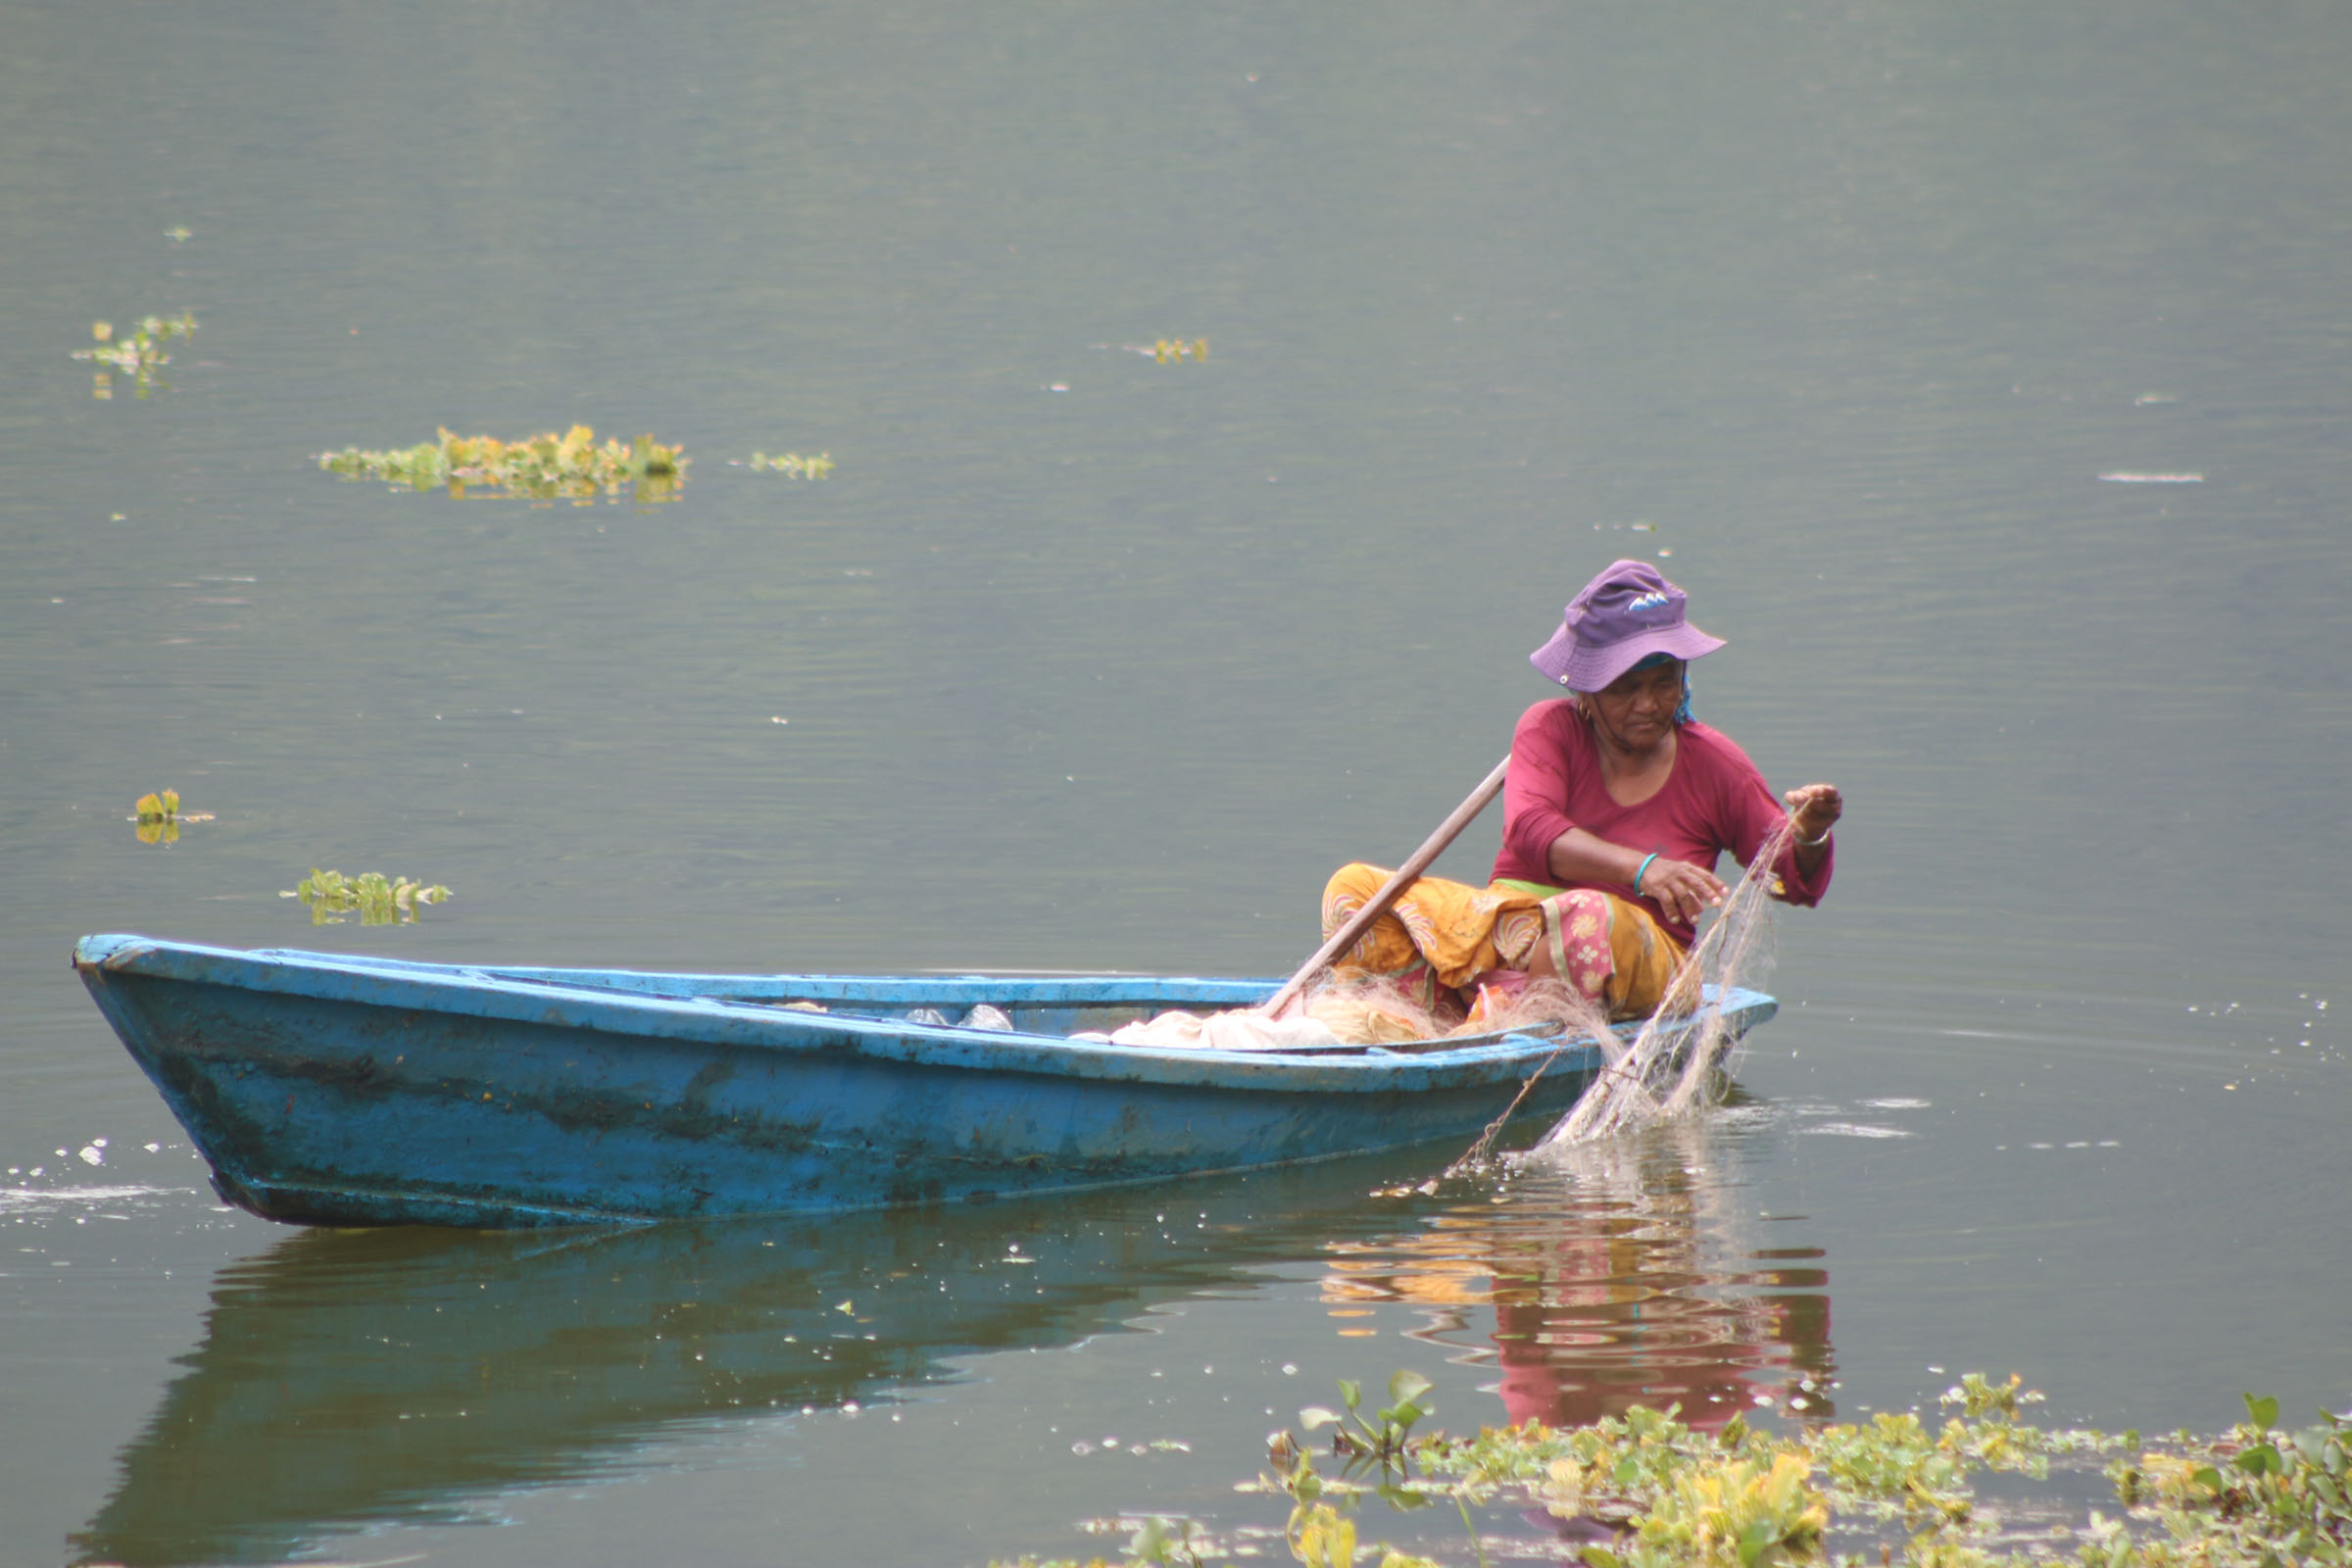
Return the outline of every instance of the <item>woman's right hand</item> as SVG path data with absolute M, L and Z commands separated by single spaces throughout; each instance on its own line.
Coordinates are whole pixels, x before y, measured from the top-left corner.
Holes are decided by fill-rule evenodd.
M 1640 896 L 1654 900 L 1670 922 L 1692 924 L 1703 909 L 1721 905 L 1726 892 L 1725 884 L 1707 869 L 1661 856 L 1651 859 L 1641 875 Z

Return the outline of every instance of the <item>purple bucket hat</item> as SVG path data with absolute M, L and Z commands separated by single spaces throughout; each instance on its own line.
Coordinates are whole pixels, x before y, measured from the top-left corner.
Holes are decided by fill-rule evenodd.
M 1566 607 L 1561 627 L 1529 659 L 1533 665 L 1554 683 L 1582 692 L 1598 692 L 1648 656 L 1661 653 L 1683 660 L 1695 659 L 1725 646 L 1723 640 L 1706 634 L 1686 620 L 1687 596 L 1652 567 L 1639 561 L 1619 560 L 1588 583 Z

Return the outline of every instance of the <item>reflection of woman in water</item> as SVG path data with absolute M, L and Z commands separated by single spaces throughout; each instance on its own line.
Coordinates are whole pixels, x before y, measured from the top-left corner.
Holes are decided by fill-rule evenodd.
M 1788 1292 L 1787 1287 L 1822 1284 L 1827 1276 L 1817 1268 L 1774 1268 L 1720 1278 L 1688 1277 L 1681 1285 L 1639 1275 L 1658 1268 L 1642 1238 L 1628 1236 L 1568 1242 L 1523 1276 L 1495 1276 L 1496 1353 L 1502 1372 L 1499 1390 L 1510 1423 L 1536 1420 L 1553 1428 L 1585 1425 L 1638 1403 L 1660 1409 L 1677 1404 L 1689 1425 L 1714 1428 L 1752 1403 L 1788 1403 L 1826 1414 L 1829 1407 L 1829 1301 L 1824 1294 Z M 1685 1293 L 1712 1285 L 1780 1288 L 1708 1300 Z
M 1830 1310 L 1817 1249 L 1760 1249 L 1740 1232 L 1720 1171 L 1736 1156 L 1704 1123 L 1683 1123 L 1642 1138 L 1565 1151 L 1563 1164 L 1522 1174 L 1501 1205 L 1482 1201 L 1440 1215 L 1426 1232 L 1382 1244 L 1337 1248 L 1324 1290 L 1328 1300 L 1405 1300 L 1449 1309 L 1429 1335 L 1457 1348 L 1477 1321 L 1467 1307 L 1494 1306 L 1493 1352 L 1507 1419 L 1563 1427 L 1587 1424 L 1638 1404 L 1659 1409 L 1680 1404 L 1682 1419 L 1697 1427 L 1719 1426 L 1740 1411 L 1764 1402 L 1817 1415 L 1830 1414 Z

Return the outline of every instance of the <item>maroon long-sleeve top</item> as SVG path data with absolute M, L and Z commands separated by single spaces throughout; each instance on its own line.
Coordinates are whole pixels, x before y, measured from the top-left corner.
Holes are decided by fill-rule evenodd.
M 1564 832 L 1577 827 L 1614 845 L 1683 860 L 1712 871 L 1727 851 L 1744 866 L 1788 813 L 1745 753 L 1727 736 L 1693 720 L 1679 727 L 1675 760 L 1665 784 L 1651 798 L 1631 807 L 1618 804 L 1607 793 L 1592 729 L 1569 700 L 1553 699 L 1531 706 L 1515 728 L 1505 790 L 1506 821 L 1493 878 L 1560 887 L 1548 865 L 1548 848 Z M 1792 847 L 1776 863 L 1787 903 L 1815 905 L 1833 877 L 1834 841 L 1809 877 L 1800 874 Z M 1638 899 L 1680 944 L 1690 945 L 1695 928 L 1667 916 L 1654 899 Z M 1633 896 L 1625 883 L 1571 882 L 1568 888 L 1594 888 L 1626 899 Z

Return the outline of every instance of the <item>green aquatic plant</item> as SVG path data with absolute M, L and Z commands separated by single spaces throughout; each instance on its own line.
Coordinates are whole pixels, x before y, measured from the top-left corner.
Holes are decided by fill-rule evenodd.
M 1301 1424 L 1309 1433 L 1327 1425 L 1334 1427 L 1333 1449 L 1351 1469 L 1370 1464 L 1391 1472 L 1400 1468 L 1413 1426 L 1434 1409 L 1422 1398 L 1433 1386 L 1427 1378 L 1408 1369 L 1393 1373 L 1389 1387 L 1391 1404 L 1367 1416 L 1361 1411 L 1361 1385 L 1348 1379 L 1338 1381 L 1345 1414 L 1320 1406 L 1307 1406 L 1299 1412 Z
M 2068 1562 L 2088 1568 L 2352 1568 L 2352 1421 L 2322 1412 L 2318 1423 L 2289 1433 L 2278 1427 L 2278 1400 L 2246 1396 L 2248 1420 L 2211 1438 L 2181 1433 L 2144 1447 L 2138 1434 L 2044 1429 L 2022 1419 L 2040 1395 L 1970 1374 L 1941 1397 L 1950 1413 L 1935 1431 L 1915 1413 L 1881 1413 L 1865 1424 L 1819 1424 L 1772 1433 L 1736 1416 L 1716 1432 L 1682 1423 L 1678 1411 L 1638 1407 L 1581 1428 L 1490 1427 L 1469 1438 L 1409 1434 L 1427 1385 L 1400 1373 L 1390 1409 L 1365 1418 L 1342 1386 L 1348 1416 L 1314 1406 L 1300 1413 L 1306 1430 L 1335 1426 L 1348 1469 L 1327 1478 L 1289 1430 L 1275 1434 L 1267 1452 L 1274 1472 L 1240 1489 L 1291 1500 L 1283 1538 L 1293 1560 L 1312 1568 L 1443 1568 L 1447 1560 L 1363 1546 L 1362 1506 L 1375 1499 L 1399 1512 L 1452 1499 L 1468 1524 L 1472 1503 L 1542 1509 L 1607 1535 L 1577 1549 L 1585 1568 L 1851 1568 L 1899 1562 L 1913 1568 L 2008 1568 Z M 2105 1465 L 2123 1510 L 2117 1515 L 2021 1496 L 1981 1503 L 1970 1478 L 1994 1472 L 2046 1482 L 2055 1463 L 2082 1474 L 2110 1455 L 2137 1453 Z M 1124 1565 L 1230 1561 L 1203 1526 L 1166 1523 L 1132 1543 Z M 2031 1552 L 2010 1552 L 2021 1517 L 2034 1521 Z M 1377 1479 L 1348 1475 L 1385 1448 Z M 1079 1563 L 1020 1558 L 1021 1568 L 1083 1568 Z M 1487 1560 L 1474 1527 L 1462 1564 Z M 1183 1541 L 1189 1557 L 1168 1555 L 1173 1541 Z
M 1367 1415 L 1363 1412 L 1361 1385 L 1349 1379 L 1337 1382 L 1345 1414 L 1320 1405 L 1299 1410 L 1300 1425 L 1310 1434 L 1325 1426 L 1333 1428 L 1331 1451 L 1342 1460 L 1341 1483 L 1360 1473 L 1377 1472 L 1379 1479 L 1370 1490 L 1396 1509 L 1408 1510 L 1427 1505 L 1433 1497 L 1406 1484 L 1408 1451 L 1413 1427 L 1435 1408 L 1425 1398 L 1433 1384 L 1417 1372 L 1401 1368 L 1389 1379 L 1390 1404 Z M 1310 1458 L 1285 1432 L 1269 1448 L 1269 1456 L 1284 1472 L 1280 1484 L 1295 1501 L 1285 1532 L 1295 1555 L 1314 1568 L 1352 1568 L 1357 1544 L 1351 1487 L 1331 1488 L 1315 1471 Z M 1383 1546 L 1382 1568 L 1398 1568 L 1415 1560 Z M 1465 1500 L 1456 1497 L 1466 1526 L 1471 1524 Z M 1324 1499 L 1327 1494 L 1341 1500 L 1338 1505 Z
M 835 466 L 827 453 L 805 459 L 794 453 L 772 458 L 756 451 L 748 466 L 755 471 L 773 471 L 798 479 L 822 479 L 829 475 Z
M 1129 1561 L 1150 1564 L 1156 1568 L 1204 1568 L 1204 1552 L 1213 1546 L 1205 1530 L 1195 1521 L 1164 1516 L 1152 1516 L 1143 1520 L 1131 1537 L 1127 1549 Z
M 1208 341 L 1204 338 L 1190 340 L 1161 338 L 1149 345 L 1123 344 L 1114 346 L 1123 351 L 1151 358 L 1160 364 L 1191 362 L 1204 362 L 1208 356 Z M 1097 345 L 1104 348 L 1114 345 Z
M 211 812 L 181 811 L 178 792 L 172 788 L 143 795 L 134 803 L 132 815 L 126 819 L 134 823 L 137 840 L 143 844 L 172 844 L 177 841 L 181 825 L 187 823 L 209 822 L 215 819 Z
M 292 890 L 281 891 L 280 898 L 298 898 L 310 911 L 313 924 L 340 923 L 347 914 L 357 912 L 363 925 L 415 923 L 422 907 L 445 901 L 451 896 L 448 888 L 371 872 L 348 878 L 338 871 L 315 869 Z
M 320 467 L 348 479 L 374 479 L 419 491 L 442 487 L 460 500 L 476 490 L 543 500 L 566 499 L 585 505 L 601 495 L 617 500 L 624 491 L 637 503 L 676 500 L 690 462 L 679 445 L 664 445 L 644 434 L 627 444 L 610 438 L 599 445 L 589 425 L 575 425 L 561 436 L 552 431 L 510 442 L 487 436 L 462 437 L 442 427 L 437 440 L 407 449 L 368 450 L 353 448 L 317 455 Z
M 147 316 L 134 324 L 118 340 L 112 323 L 103 319 L 92 323 L 92 335 L 98 346 L 73 352 L 74 359 L 109 368 L 95 372 L 93 395 L 100 399 L 111 399 L 113 392 L 112 370 L 130 378 L 135 398 L 145 398 L 153 387 L 169 387 L 159 373 L 171 357 L 166 345 L 192 334 L 199 324 L 189 312 L 176 317 Z
M 2278 1400 L 2243 1395 L 2249 1418 L 2219 1438 L 2198 1441 L 2183 1433 L 2131 1461 L 2118 1461 L 2107 1472 L 2133 1517 L 2153 1516 L 2181 1549 L 2172 1558 L 2130 1555 L 2137 1548 L 2118 1524 L 2107 1531 L 2115 1555 L 2092 1568 L 2182 1563 L 2321 1565 L 2333 1568 L 2352 1563 L 2352 1421 L 2322 1411 L 2320 1423 L 2290 1433 L 2277 1428 Z
M 1940 1397 L 1943 1403 L 1960 1405 L 1963 1416 L 1974 1419 L 1996 1414 L 2014 1422 L 2023 1406 L 2043 1401 L 2043 1395 L 2022 1389 L 2022 1377 L 2012 1374 L 2005 1384 L 1992 1384 L 1980 1374 L 1968 1373 Z
M 1621 1556 L 1627 1563 L 1736 1563 L 1745 1568 L 1767 1561 L 1803 1561 L 1816 1558 L 1831 1516 L 1824 1493 L 1810 1484 L 1811 1464 L 1797 1454 L 1781 1451 L 1767 1461 L 1731 1460 L 1677 1472 L 1635 1526 L 1635 1540 Z

